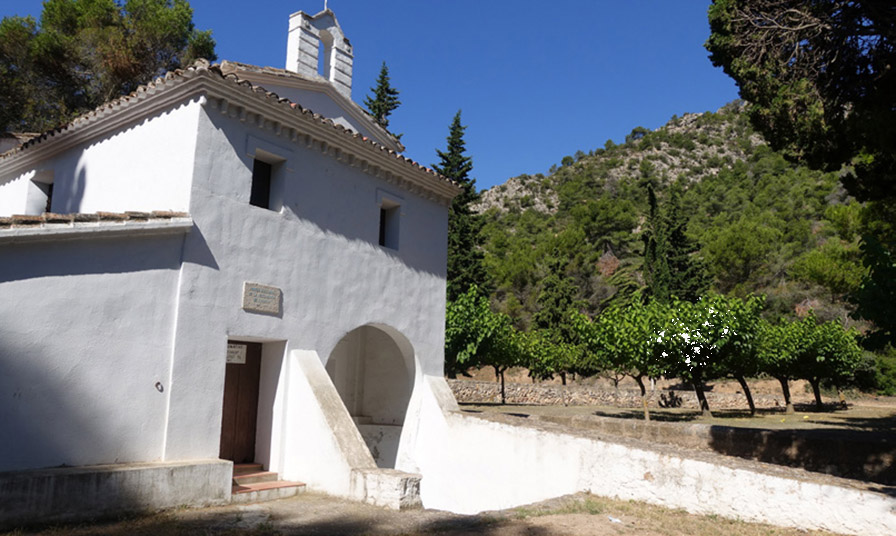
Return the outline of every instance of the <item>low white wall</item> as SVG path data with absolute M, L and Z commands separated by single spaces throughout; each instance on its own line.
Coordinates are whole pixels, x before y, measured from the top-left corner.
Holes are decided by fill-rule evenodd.
M 757 470 L 744 469 L 753 462 L 738 460 L 727 463 L 724 457 L 691 458 L 569 434 L 548 425 L 545 429 L 494 422 L 452 411 L 453 399 L 443 379 L 431 377 L 417 448 L 422 473 L 421 496 L 425 507 L 470 514 L 486 510 L 507 508 L 583 491 L 614 498 L 637 500 L 693 512 L 788 526 L 852 534 L 883 535 L 896 533 L 896 498 L 814 478 L 800 480 L 788 476 L 791 472 L 756 463 Z
M 81 520 L 132 512 L 149 512 L 186 505 L 193 506 L 205 506 L 229 503 L 231 496 L 232 463 L 220 460 L 195 460 L 184 462 L 93 466 L 4 473 L 0 473 L 0 529 L 26 523 L 43 523 Z

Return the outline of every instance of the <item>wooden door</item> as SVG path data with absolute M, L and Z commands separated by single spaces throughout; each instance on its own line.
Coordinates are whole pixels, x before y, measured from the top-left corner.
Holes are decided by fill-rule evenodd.
M 228 341 L 228 361 L 226 365 L 225 382 L 223 401 L 222 428 L 219 457 L 238 463 L 254 463 L 257 412 L 262 344 L 234 341 Z

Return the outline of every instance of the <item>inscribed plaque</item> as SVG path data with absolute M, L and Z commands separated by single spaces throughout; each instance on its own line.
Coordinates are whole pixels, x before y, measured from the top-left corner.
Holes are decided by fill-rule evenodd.
M 244 282 L 242 309 L 246 311 L 277 315 L 281 315 L 282 292 L 279 288 L 256 283 Z

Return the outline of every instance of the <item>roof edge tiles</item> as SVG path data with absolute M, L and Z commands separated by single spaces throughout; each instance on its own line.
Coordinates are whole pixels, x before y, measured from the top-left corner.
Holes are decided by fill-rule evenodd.
M 321 75 L 310 76 L 285 69 L 267 66 L 259 66 L 233 61 L 225 60 L 220 63 L 220 69 L 224 75 L 233 74 L 264 88 L 264 81 L 270 81 L 270 83 L 301 88 L 313 88 L 326 94 L 338 102 L 342 103 L 348 107 L 348 112 L 362 123 L 366 123 L 369 128 L 391 141 L 392 146 L 386 148 L 399 152 L 405 151 L 405 147 L 396 136 L 383 127 L 367 112 L 356 102 L 342 94 L 336 89 Z
M 260 128 L 270 128 L 279 136 L 313 147 L 367 173 L 392 183 L 398 184 L 417 194 L 446 206 L 462 189 L 457 183 L 384 146 L 278 95 L 239 77 L 234 73 L 224 73 L 219 65 L 210 65 L 206 60 L 198 60 L 188 68 L 171 71 L 127 95 L 111 101 L 90 112 L 83 114 L 67 124 L 34 137 L 18 147 L 0 155 L 0 175 L 14 175 L 27 172 L 30 165 L 84 142 L 101 136 L 159 110 L 182 103 L 186 100 L 196 100 L 210 112 L 234 114 L 243 121 L 255 120 Z M 36 152 L 35 147 L 43 147 L 44 151 Z
M 101 238 L 111 236 L 185 234 L 193 227 L 193 221 L 189 214 L 181 212 L 163 211 L 152 212 L 135 212 L 113 213 L 106 212 L 61 214 L 51 213 L 44 213 L 40 215 L 14 215 L 10 217 L 0 217 L 0 244 L 18 243 L 40 241 Z

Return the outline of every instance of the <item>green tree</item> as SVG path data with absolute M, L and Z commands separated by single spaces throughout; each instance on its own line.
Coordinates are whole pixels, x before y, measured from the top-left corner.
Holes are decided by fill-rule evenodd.
M 661 355 L 672 373 L 692 383 L 703 414 L 709 417 L 711 413 L 704 389 L 704 381 L 729 373 L 724 366 L 737 356 L 752 351 L 747 345 L 752 343 L 746 329 L 739 334 L 736 330 L 741 319 L 746 325 L 748 306 L 721 295 L 712 294 L 703 297 L 694 303 L 676 300 L 669 304 L 669 313 L 657 338 Z
M 722 67 L 738 84 L 742 98 L 746 99 L 751 120 L 772 146 L 793 159 L 821 169 L 843 169 L 843 184 L 859 201 L 868 201 L 867 215 L 883 225 L 866 227 L 863 238 L 866 267 L 870 270 L 856 299 L 861 303 L 858 312 L 875 323 L 896 317 L 896 288 L 885 283 L 896 268 L 896 228 L 883 214 L 896 212 L 896 99 L 896 24 L 896 8 L 890 3 L 868 0 L 849 2 L 831 0 L 715 0 L 709 11 L 711 35 L 706 45 L 714 65 Z M 877 336 L 881 342 L 893 341 L 896 333 L 882 326 Z
M 808 381 L 812 387 L 817 411 L 823 411 L 823 404 L 820 391 L 821 381 L 828 380 L 840 389 L 851 378 L 862 359 L 862 352 L 856 340 L 855 331 L 845 329 L 839 322 L 835 321 L 818 324 L 814 315 L 810 315 L 796 324 L 795 329 L 800 339 L 796 346 L 794 363 L 798 376 Z M 841 392 L 841 402 L 845 402 Z
M 721 373 L 737 380 L 740 384 L 747 400 L 751 415 L 755 415 L 756 409 L 747 378 L 757 376 L 761 370 L 760 351 L 762 328 L 761 314 L 765 301 L 765 297 L 751 296 L 745 299 L 724 296 L 714 305 L 723 309 L 727 330 L 726 339 L 721 346 L 719 369 Z
M 795 413 L 788 382 L 798 374 L 795 362 L 796 349 L 801 343 L 801 334 L 798 323 L 784 321 L 774 324 L 765 320 L 761 320 L 759 330 L 760 335 L 758 353 L 761 371 L 778 380 L 780 384 L 785 403 L 785 413 L 790 414 Z
M 388 67 L 383 61 L 375 87 L 371 88 L 372 95 L 366 97 L 364 103 L 369 113 L 376 121 L 379 125 L 388 130 L 389 122 L 388 117 L 401 103 L 398 97 L 399 91 L 391 86 Z
M 645 420 L 650 421 L 650 416 L 645 379 L 656 378 L 666 373 L 667 368 L 658 349 L 658 335 L 664 322 L 669 307 L 656 301 L 642 302 L 640 296 L 636 296 L 628 305 L 622 306 L 615 305 L 606 309 L 592 321 L 581 315 L 575 318 L 575 325 L 590 357 L 595 361 L 589 365 L 594 369 L 608 369 L 633 378 L 639 386 Z
M 489 291 L 488 278 L 483 263 L 482 239 L 481 235 L 482 221 L 480 216 L 471 210 L 470 205 L 480 199 L 475 187 L 475 179 L 469 176 L 473 166 L 471 157 L 467 156 L 464 135 L 466 127 L 461 124 L 461 113 L 459 110 L 454 117 L 449 130 L 446 151 L 436 151 L 441 162 L 432 165 L 433 169 L 462 187 L 462 192 L 452 200 L 449 215 L 447 283 L 447 297 L 450 302 L 474 286 L 485 292 Z
M 533 316 L 533 325 L 535 329 L 541 331 L 548 340 L 552 341 L 557 348 L 569 349 L 572 353 L 564 352 L 556 354 L 560 359 L 545 370 L 554 371 L 560 375 L 563 385 L 567 385 L 567 373 L 576 372 L 576 358 L 574 349 L 578 344 L 578 336 L 573 323 L 573 316 L 583 304 L 576 298 L 577 288 L 565 272 L 568 263 L 557 249 L 548 261 L 548 272 L 542 282 L 540 291 L 536 300 L 538 309 Z
M 475 367 L 490 366 L 494 368 L 496 379 L 500 381 L 502 405 L 506 400 L 504 374 L 508 368 L 523 364 L 520 336 L 512 326 L 509 317 L 502 313 L 497 313 L 491 310 L 488 299 L 476 287 L 472 287 L 456 299 L 448 303 L 446 314 L 446 354 L 459 370 Z
M 31 17 L 7 17 L 0 21 L 0 128 L 6 131 L 45 131 L 57 126 L 118 96 L 127 94 L 165 72 L 188 65 L 198 58 L 216 59 L 211 31 L 197 31 L 192 21 L 192 10 L 187 0 L 46 0 L 39 24 Z

